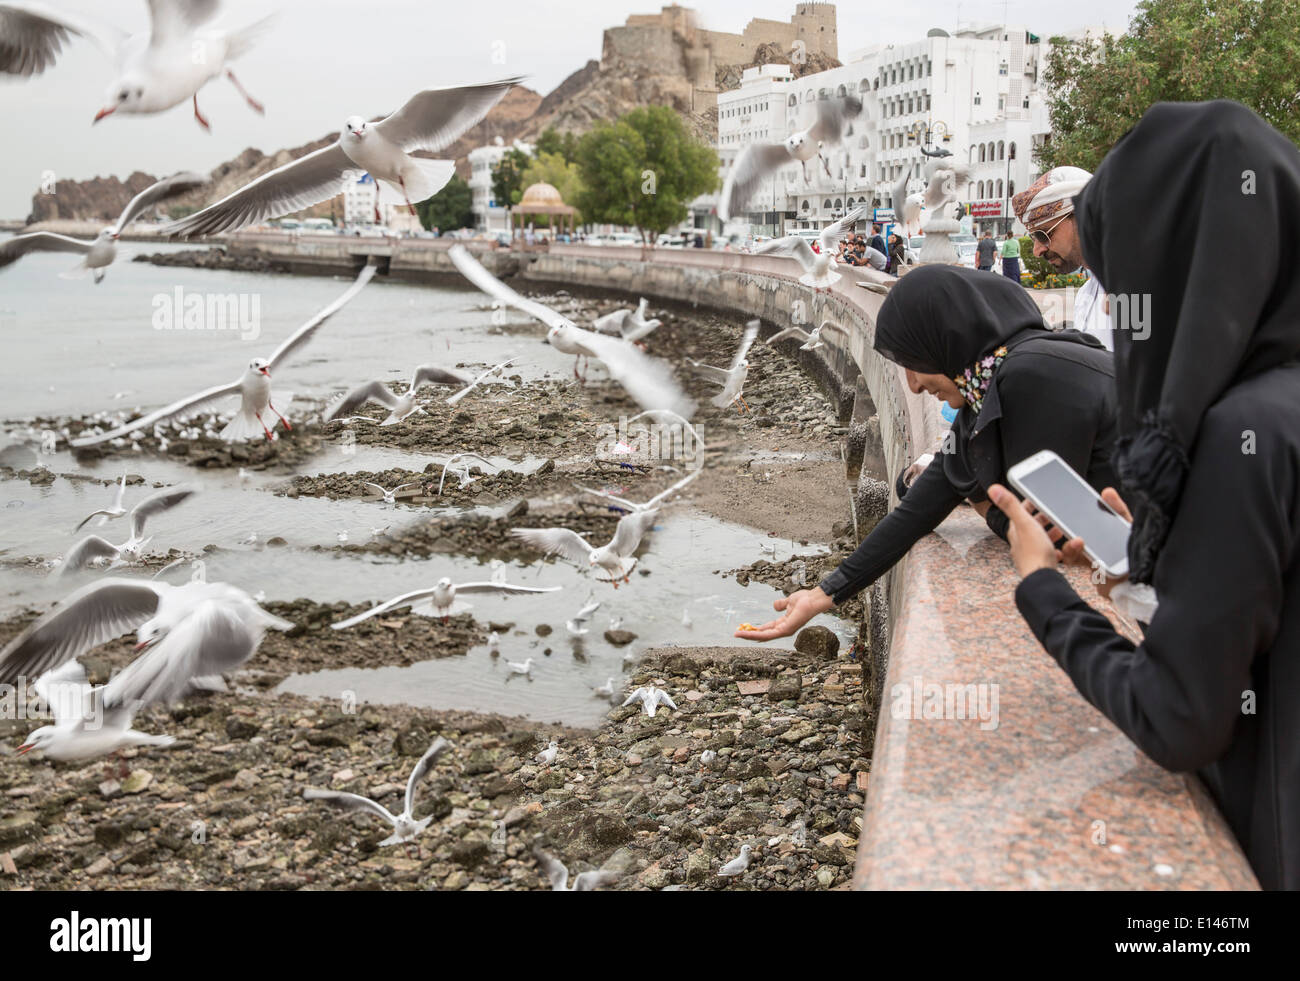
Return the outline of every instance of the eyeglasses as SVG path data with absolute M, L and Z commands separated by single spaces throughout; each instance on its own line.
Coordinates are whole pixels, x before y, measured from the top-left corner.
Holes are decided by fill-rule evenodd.
M 1030 235 L 1033 241 L 1046 247 L 1050 245 L 1051 237 L 1056 227 L 1068 218 L 1070 218 L 1072 214 L 1066 214 L 1056 221 L 1050 228 L 1031 231 Z

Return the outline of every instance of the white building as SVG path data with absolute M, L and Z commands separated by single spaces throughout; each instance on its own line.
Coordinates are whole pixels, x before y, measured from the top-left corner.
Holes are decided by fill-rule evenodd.
M 813 121 L 815 102 L 853 94 L 864 102 L 864 112 L 842 144 L 825 150 L 826 164 L 814 160 L 804 168 L 792 164 L 779 174 L 774 191 L 757 193 L 746 210 L 755 225 L 774 207 L 784 215 L 784 231 L 820 227 L 856 206 L 892 208 L 894 187 L 905 173 L 916 179 L 909 190 L 917 190 L 926 160 L 921 147 L 942 148 L 976 161 L 981 170 L 966 201 L 996 202 L 999 162 L 1005 201 L 1008 184 L 1025 187 L 1033 177 L 1031 145 L 1046 129 L 1046 115 L 1038 95 L 1040 65 L 1047 44 L 1021 26 L 960 27 L 953 35 L 938 29 L 916 42 L 867 48 L 842 67 L 793 79 L 773 65 L 768 73 L 746 72 L 739 89 L 719 94 L 719 154 L 730 161 L 750 142 L 776 142 Z M 1011 141 L 1018 147 L 1009 179 L 1006 171 L 1006 153 Z M 988 161 L 988 145 L 1002 141 L 1001 160 Z M 784 103 L 784 123 L 772 115 L 772 103 Z M 986 160 L 978 161 L 982 145 Z
M 510 226 L 508 211 L 509 202 L 496 202 L 492 193 L 492 171 L 510 149 L 517 148 L 530 156 L 533 152 L 533 145 L 517 142 L 509 147 L 498 137 L 494 143 L 474 149 L 468 155 L 471 173 L 468 183 L 472 193 L 472 207 L 476 229 L 480 231 L 497 231 L 508 230 Z
M 343 190 L 344 206 L 344 226 L 372 226 L 376 224 L 375 213 L 378 188 L 373 178 L 367 173 L 345 185 Z M 422 229 L 418 216 L 411 214 L 404 202 L 400 206 L 388 204 L 380 206 L 381 224 L 394 232 L 414 232 Z

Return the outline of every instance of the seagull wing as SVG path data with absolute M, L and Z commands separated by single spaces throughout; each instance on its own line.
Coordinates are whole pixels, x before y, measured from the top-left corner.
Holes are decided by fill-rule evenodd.
M 859 220 L 863 217 L 864 210 L 861 206 L 849 212 L 842 218 L 823 229 L 820 235 L 820 244 L 824 254 L 833 254 L 844 234 Z
M 293 356 L 310 342 L 319 328 L 353 299 L 374 278 L 378 266 L 367 264 L 361 270 L 352 284 L 341 296 L 319 311 L 278 347 L 268 360 L 267 370 L 273 375 Z
M 678 481 L 652 498 L 641 507 L 642 510 L 652 510 L 681 490 L 702 474 L 703 468 L 694 471 L 684 478 Z
M 309 788 L 304 791 L 303 796 L 305 800 L 321 800 L 345 810 L 364 811 L 374 814 L 395 826 L 397 818 L 381 805 L 367 797 L 346 792 Z
M 475 378 L 467 385 L 463 388 L 455 393 L 446 400 L 446 404 L 454 404 L 467 395 L 479 385 L 484 380 L 491 375 L 510 365 L 515 358 L 511 358 L 506 361 L 492 367 L 485 371 Z
M 461 245 L 457 244 L 448 249 L 448 256 L 456 267 L 474 286 L 503 303 L 521 310 L 549 327 L 573 326 L 572 322 L 547 306 L 527 299 L 493 276 Z
M 838 144 L 842 139 L 845 127 L 849 123 L 863 111 L 863 103 L 855 97 L 850 96 L 845 98 L 821 101 L 816 104 L 816 120 L 807 132 L 811 139 L 827 145 Z
M 96 647 L 137 628 L 156 613 L 160 595 L 172 587 L 150 581 L 114 577 L 102 579 L 73 591 L 55 607 L 26 628 L 0 651 L 0 684 L 15 684 L 20 677 L 34 678 Z
M 533 587 L 486 581 L 488 582 L 473 582 L 455 585 L 454 588 L 457 593 L 494 592 L 519 593 L 537 593 L 557 591 L 563 588 L 559 586 L 551 587 Z
M 348 174 L 360 171 L 336 142 L 269 172 L 215 203 L 195 213 L 163 226 L 159 233 L 169 236 L 186 238 L 236 230 L 253 224 L 298 211 L 334 197 L 340 192 L 343 180 Z
M 401 484 L 394 489 L 392 494 L 396 495 L 409 488 L 417 488 L 422 486 L 422 482 L 418 481 Z
M 142 537 L 146 522 L 149 518 L 168 510 L 181 503 L 197 492 L 195 487 L 177 487 L 163 490 L 147 497 L 138 503 L 130 512 L 131 530 L 131 538 L 136 541 Z
M 546 554 L 558 554 L 575 562 L 582 563 L 587 561 L 593 548 L 580 535 L 570 529 L 560 528 L 512 528 L 510 533 Z
M 65 555 L 61 568 L 61 572 L 84 568 L 93 561 L 100 558 L 117 558 L 120 554 L 120 549 L 98 535 L 90 535 L 74 544 Z
M 818 329 L 823 332 L 828 332 L 837 333 L 848 338 L 849 332 L 843 326 L 828 320 L 824 320 Z
M 126 34 L 111 26 L 81 19 L 38 3 L 0 3 L 0 73 L 25 76 L 39 74 L 56 61 L 69 35 L 83 36 L 91 40 L 111 57 Z
M 409 777 L 405 797 L 405 813 L 412 816 L 415 800 L 415 792 L 418 785 L 424 778 L 437 759 L 450 747 L 450 743 L 439 736 L 417 763 Z
M 605 365 L 608 372 L 643 409 L 667 409 L 687 418 L 694 410 L 694 404 L 678 384 L 667 362 L 647 355 L 628 341 L 583 330 L 575 326 L 569 329 L 581 333 L 580 343 Z
M 375 125 L 375 131 L 408 152 L 419 150 L 438 151 L 451 144 L 470 128 L 480 122 L 503 97 L 512 86 L 522 81 L 522 77 L 513 77 L 493 82 L 467 86 L 428 89 L 414 95 L 403 107 Z
M 718 216 L 725 223 L 743 210 L 749 201 L 780 167 L 790 163 L 792 158 L 784 144 L 752 144 L 742 151 L 727 174 L 718 204 Z
M 417 366 L 411 382 L 411 392 L 415 392 L 424 384 L 466 385 L 474 381 L 471 376 L 463 372 L 430 364 Z
M 114 439 L 134 430 L 180 415 L 192 413 L 212 402 L 222 398 L 240 394 L 242 384 L 238 381 L 231 384 L 214 387 L 181 400 L 103 434 L 68 441 L 70 446 L 77 447 L 93 445 Z
M 256 650 L 259 636 L 231 604 L 208 598 L 197 604 L 189 614 L 160 640 L 111 679 L 105 687 L 104 704 L 109 707 L 136 704 L 171 703 L 184 696 L 193 678 L 230 673 L 242 665 Z
M 727 370 L 704 364 L 688 357 L 686 360 L 697 374 L 719 384 L 726 385 L 730 380 L 730 374 Z
M 767 254 L 791 256 L 798 260 L 800 264 L 806 272 L 813 272 L 817 257 L 804 237 L 791 235 L 769 241 L 761 244 L 755 248 L 754 254 Z
M 619 878 L 619 874 L 613 871 L 605 870 L 594 870 L 579 874 L 574 880 L 573 891 L 592 891 L 601 886 L 616 883 Z
M 588 493 L 611 500 L 621 505 L 631 511 L 639 510 L 641 506 L 629 500 L 617 496 L 606 491 L 585 487 L 580 485 L 574 484 L 576 488 L 584 492 Z
M 127 479 L 127 473 L 124 471 L 121 479 L 115 489 L 114 499 L 112 507 L 115 509 L 122 507 Z
M 329 408 L 323 416 L 323 421 L 330 421 L 349 413 L 370 401 L 378 402 L 391 410 L 397 407 L 399 399 L 383 382 L 375 380 L 361 385 L 349 391 Z
M 657 514 L 656 510 L 633 511 L 619 519 L 614 536 L 609 544 L 610 551 L 621 557 L 630 557 L 639 545 L 645 534 L 653 527 Z
M 662 689 L 657 689 L 655 693 L 655 699 L 658 704 L 665 705 L 677 711 L 677 706 L 667 692 Z
M 567 891 L 568 872 L 564 864 L 552 855 L 537 847 L 533 848 L 533 853 L 551 885 L 553 891 Z
M 81 521 L 73 531 L 79 531 L 91 520 L 100 515 L 109 516 L 113 514 L 112 509 L 101 509 L 93 512 Z
M 91 691 L 85 670 L 77 660 L 69 660 L 59 667 L 42 674 L 33 684 L 33 689 L 50 709 L 56 723 L 74 718 L 85 719 L 86 698 Z
M 31 252 L 42 251 L 68 252 L 85 254 L 89 252 L 93 243 L 49 232 L 38 232 L 11 237 L 0 245 L 0 268 Z
M 646 690 L 643 686 L 633 691 L 622 704 L 623 708 L 635 701 L 641 699 L 645 695 Z
M 789 327 L 768 338 L 766 342 L 769 346 L 773 345 L 782 340 L 793 338 L 802 342 L 806 342 L 810 337 L 809 333 L 797 327 Z
M 150 44 L 156 49 L 183 39 L 215 16 L 220 8 L 220 0 L 147 0 L 151 19 L 151 29 Z
M 168 178 L 158 181 L 133 197 L 119 217 L 113 231 L 119 234 L 133 221 L 151 207 L 161 202 L 188 192 L 207 183 L 207 178 L 195 172 L 182 172 Z
M 344 629 L 378 614 L 394 609 L 413 604 L 432 596 L 435 591 L 434 587 L 405 593 L 377 605 L 366 611 L 351 618 L 332 624 L 332 628 L 338 630 Z
M 599 333 L 621 335 L 624 321 L 632 312 L 627 309 L 620 309 L 595 319 L 592 323 L 592 329 Z
M 761 324 L 760 319 L 754 319 L 747 322 L 741 341 L 734 355 L 730 368 L 729 375 L 734 372 L 747 355 L 757 337 Z
M 381 496 L 387 495 L 387 491 L 379 485 L 372 482 L 363 481 L 363 486 L 370 488 Z

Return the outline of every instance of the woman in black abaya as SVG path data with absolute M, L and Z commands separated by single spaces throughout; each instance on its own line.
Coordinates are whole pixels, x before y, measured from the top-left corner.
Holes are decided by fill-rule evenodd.
M 1114 296 L 1146 296 L 1151 331 L 1144 337 L 1115 324 L 1116 373 L 1123 435 L 1115 455 L 1123 496 L 1105 495 L 1118 509 L 1131 508 L 1130 579 L 1153 586 L 1159 603 L 1140 646 L 1116 634 L 1107 618 L 1083 602 L 1060 573 L 1048 537 L 1013 495 L 998 486 L 990 495 L 1011 520 L 1012 557 L 1023 577 L 1015 601 L 1032 630 L 1082 693 L 1156 762 L 1173 771 L 1197 771 L 1215 798 L 1265 888 L 1300 889 L 1300 284 L 1300 152 L 1284 137 L 1241 104 L 1221 102 L 1155 105 L 1112 150 L 1075 203 L 1084 257 Z M 1222 242 L 1250 239 L 1250 252 L 1222 249 Z M 1079 553 L 1078 541 L 1068 544 L 1066 557 Z
M 917 542 L 968 497 L 995 533 L 1006 538 L 1007 520 L 987 499 L 986 488 L 1005 479 L 1006 468 L 1042 449 L 1052 449 L 1100 490 L 1116 479 L 1109 460 L 1117 429 L 1112 356 L 1096 340 L 1076 331 L 1048 332 L 1038 308 L 1020 285 L 958 266 L 922 266 L 900 279 L 879 311 L 874 347 L 882 356 L 904 367 L 912 392 L 933 394 L 959 411 L 943 449 L 915 481 L 900 502 L 837 569 L 817 587 L 777 600 L 774 607 L 786 615 L 754 630 L 736 631 L 736 637 L 761 641 L 791 635 L 815 615 L 849 599 L 889 570 Z

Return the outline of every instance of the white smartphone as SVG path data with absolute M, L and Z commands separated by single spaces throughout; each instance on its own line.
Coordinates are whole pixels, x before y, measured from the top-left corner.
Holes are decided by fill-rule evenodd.
M 1111 577 L 1121 577 L 1128 573 L 1127 544 L 1131 526 L 1101 499 L 1099 494 L 1054 451 L 1044 450 L 1011 467 L 1008 472 L 1008 480 L 1014 488 L 1051 519 L 1052 523 L 1070 538 L 1083 538 L 1085 553 Z

